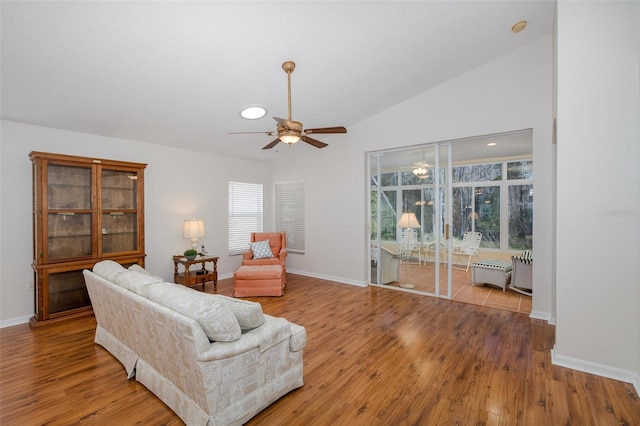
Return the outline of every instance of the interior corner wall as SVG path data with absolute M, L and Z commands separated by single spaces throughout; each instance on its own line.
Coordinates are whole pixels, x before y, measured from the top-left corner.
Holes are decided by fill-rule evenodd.
M 195 216 L 204 219 L 207 236 L 200 239 L 209 253 L 219 257 L 218 270 L 220 277 L 231 276 L 240 263 L 240 257 L 227 255 L 227 181 L 232 180 L 264 184 L 266 200 L 270 199 L 271 164 L 173 148 L 133 141 L 68 131 L 7 121 L 0 121 L 0 232 L 0 327 L 27 322 L 34 312 L 34 301 L 32 259 L 32 187 L 31 164 L 28 155 L 30 151 L 38 151 L 146 163 L 145 178 L 145 230 L 146 268 L 173 283 L 173 268 L 172 255 L 181 253 L 190 246 L 188 240 L 182 238 L 182 225 L 184 220 Z M 265 220 L 270 220 L 271 209 L 268 200 L 265 204 Z
M 368 181 L 366 165 L 366 152 L 523 129 L 533 129 L 533 152 L 535 172 L 534 223 L 534 246 L 536 261 L 534 265 L 534 309 L 540 317 L 549 320 L 552 315 L 551 263 L 552 181 L 552 39 L 550 34 L 533 42 L 391 108 L 349 127 L 346 135 L 323 135 L 323 140 L 331 145 L 321 151 L 305 145 L 280 148 L 274 169 L 275 181 L 304 180 L 306 187 L 306 239 L 308 250 L 304 255 L 291 254 L 287 259 L 288 269 L 337 281 L 365 285 L 367 277 L 366 261 L 369 254 L 366 245 L 368 230 L 366 195 Z
M 640 3 L 619 1 L 559 1 L 557 7 L 557 266 L 556 284 L 557 304 L 556 343 L 553 352 L 553 363 L 634 383 L 639 387 L 640 381 L 640 166 Z

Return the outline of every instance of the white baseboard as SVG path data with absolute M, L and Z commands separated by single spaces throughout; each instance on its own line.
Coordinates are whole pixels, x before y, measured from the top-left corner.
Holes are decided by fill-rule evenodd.
M 543 320 L 550 324 L 551 325 L 555 325 L 555 318 L 551 314 L 547 312 L 539 311 L 532 310 L 529 316 L 530 318 L 535 319 Z
M 234 276 L 234 272 L 233 272 L 226 274 L 222 274 L 218 276 L 218 280 L 226 279 L 235 277 Z
M 32 315 L 19 317 L 14 318 L 1 321 L 0 322 L 0 328 L 3 328 L 18 325 L 25 324 L 29 322 L 29 320 L 33 317 L 33 313 Z
M 367 287 L 367 282 L 345 279 L 347 278 L 338 277 L 327 275 L 312 273 L 305 271 L 287 268 L 287 273 L 290 273 L 303 276 L 322 279 L 335 282 L 363 287 Z M 234 272 L 228 273 L 230 274 L 219 275 L 218 279 L 220 280 L 234 277 Z
M 367 287 L 367 282 L 365 281 L 350 280 L 345 278 L 326 275 L 307 272 L 308 271 L 303 271 L 292 269 L 287 269 L 287 272 L 290 272 L 294 274 L 327 280 L 327 281 L 331 281 L 346 284 L 353 285 L 361 287 Z
M 563 355 L 557 354 L 555 344 L 551 350 L 551 358 L 552 364 L 604 377 L 624 382 L 633 384 L 637 393 L 640 394 L 640 374 L 625 370 L 600 364 L 568 357 Z

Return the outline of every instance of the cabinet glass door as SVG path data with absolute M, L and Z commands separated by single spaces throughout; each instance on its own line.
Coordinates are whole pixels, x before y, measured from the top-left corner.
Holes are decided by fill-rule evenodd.
M 49 315 L 90 306 L 90 300 L 83 277 L 82 270 L 53 273 L 48 273 L 46 286 L 48 289 L 48 313 Z
M 48 165 L 47 170 L 47 261 L 56 261 L 64 259 L 88 257 L 92 256 L 92 214 L 91 197 L 92 177 L 91 168 L 61 165 Z
M 102 205 L 101 228 L 102 254 L 138 251 L 138 216 L 137 212 L 138 202 L 138 174 L 134 171 L 113 170 L 103 168 L 101 172 L 101 197 Z
M 48 218 L 48 257 L 49 261 L 54 261 L 65 259 L 88 257 L 92 255 L 91 213 L 61 212 L 49 213 Z

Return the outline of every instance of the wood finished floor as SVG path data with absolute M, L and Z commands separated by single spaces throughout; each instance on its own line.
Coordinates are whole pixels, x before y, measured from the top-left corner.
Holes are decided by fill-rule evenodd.
M 552 365 L 549 352 L 554 342 L 554 327 L 521 314 L 374 287 L 363 288 L 289 274 L 285 297 L 249 299 L 261 302 L 265 313 L 284 317 L 307 328 L 308 342 L 304 350 L 304 386 L 287 394 L 252 419 L 248 425 L 627 425 L 640 425 L 640 401 L 632 385 Z M 0 329 L 0 425 L 180 425 L 180 419 L 142 385 L 127 378 L 120 363 L 102 348 L 93 343 L 95 320 L 91 317 L 33 329 L 23 325 Z M 231 295 L 231 279 L 219 282 L 218 293 Z M 213 292 L 212 285 L 207 283 L 206 291 Z

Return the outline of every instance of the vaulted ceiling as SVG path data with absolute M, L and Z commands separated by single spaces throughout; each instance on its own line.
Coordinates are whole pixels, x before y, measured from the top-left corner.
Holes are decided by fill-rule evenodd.
M 160 1 L 152 2 L 53 1 L 2 1 L 1 10 L 1 113 L 3 119 L 195 150 L 265 160 L 273 158 L 274 152 L 260 149 L 274 138 L 264 134 L 228 135 L 234 131 L 275 131 L 273 116 L 287 117 L 287 77 L 280 64 L 293 59 L 297 65 L 292 77 L 292 118 L 303 123 L 306 128 L 344 125 L 348 128 L 360 121 L 552 32 L 553 1 L 386 1 L 206 2 Z M 267 117 L 249 122 L 238 116 L 242 107 L 258 104 L 268 108 Z M 322 135 L 319 139 L 332 143 L 347 143 L 348 135 Z M 511 26 L 519 20 L 528 20 L 527 30 L 513 34 Z

